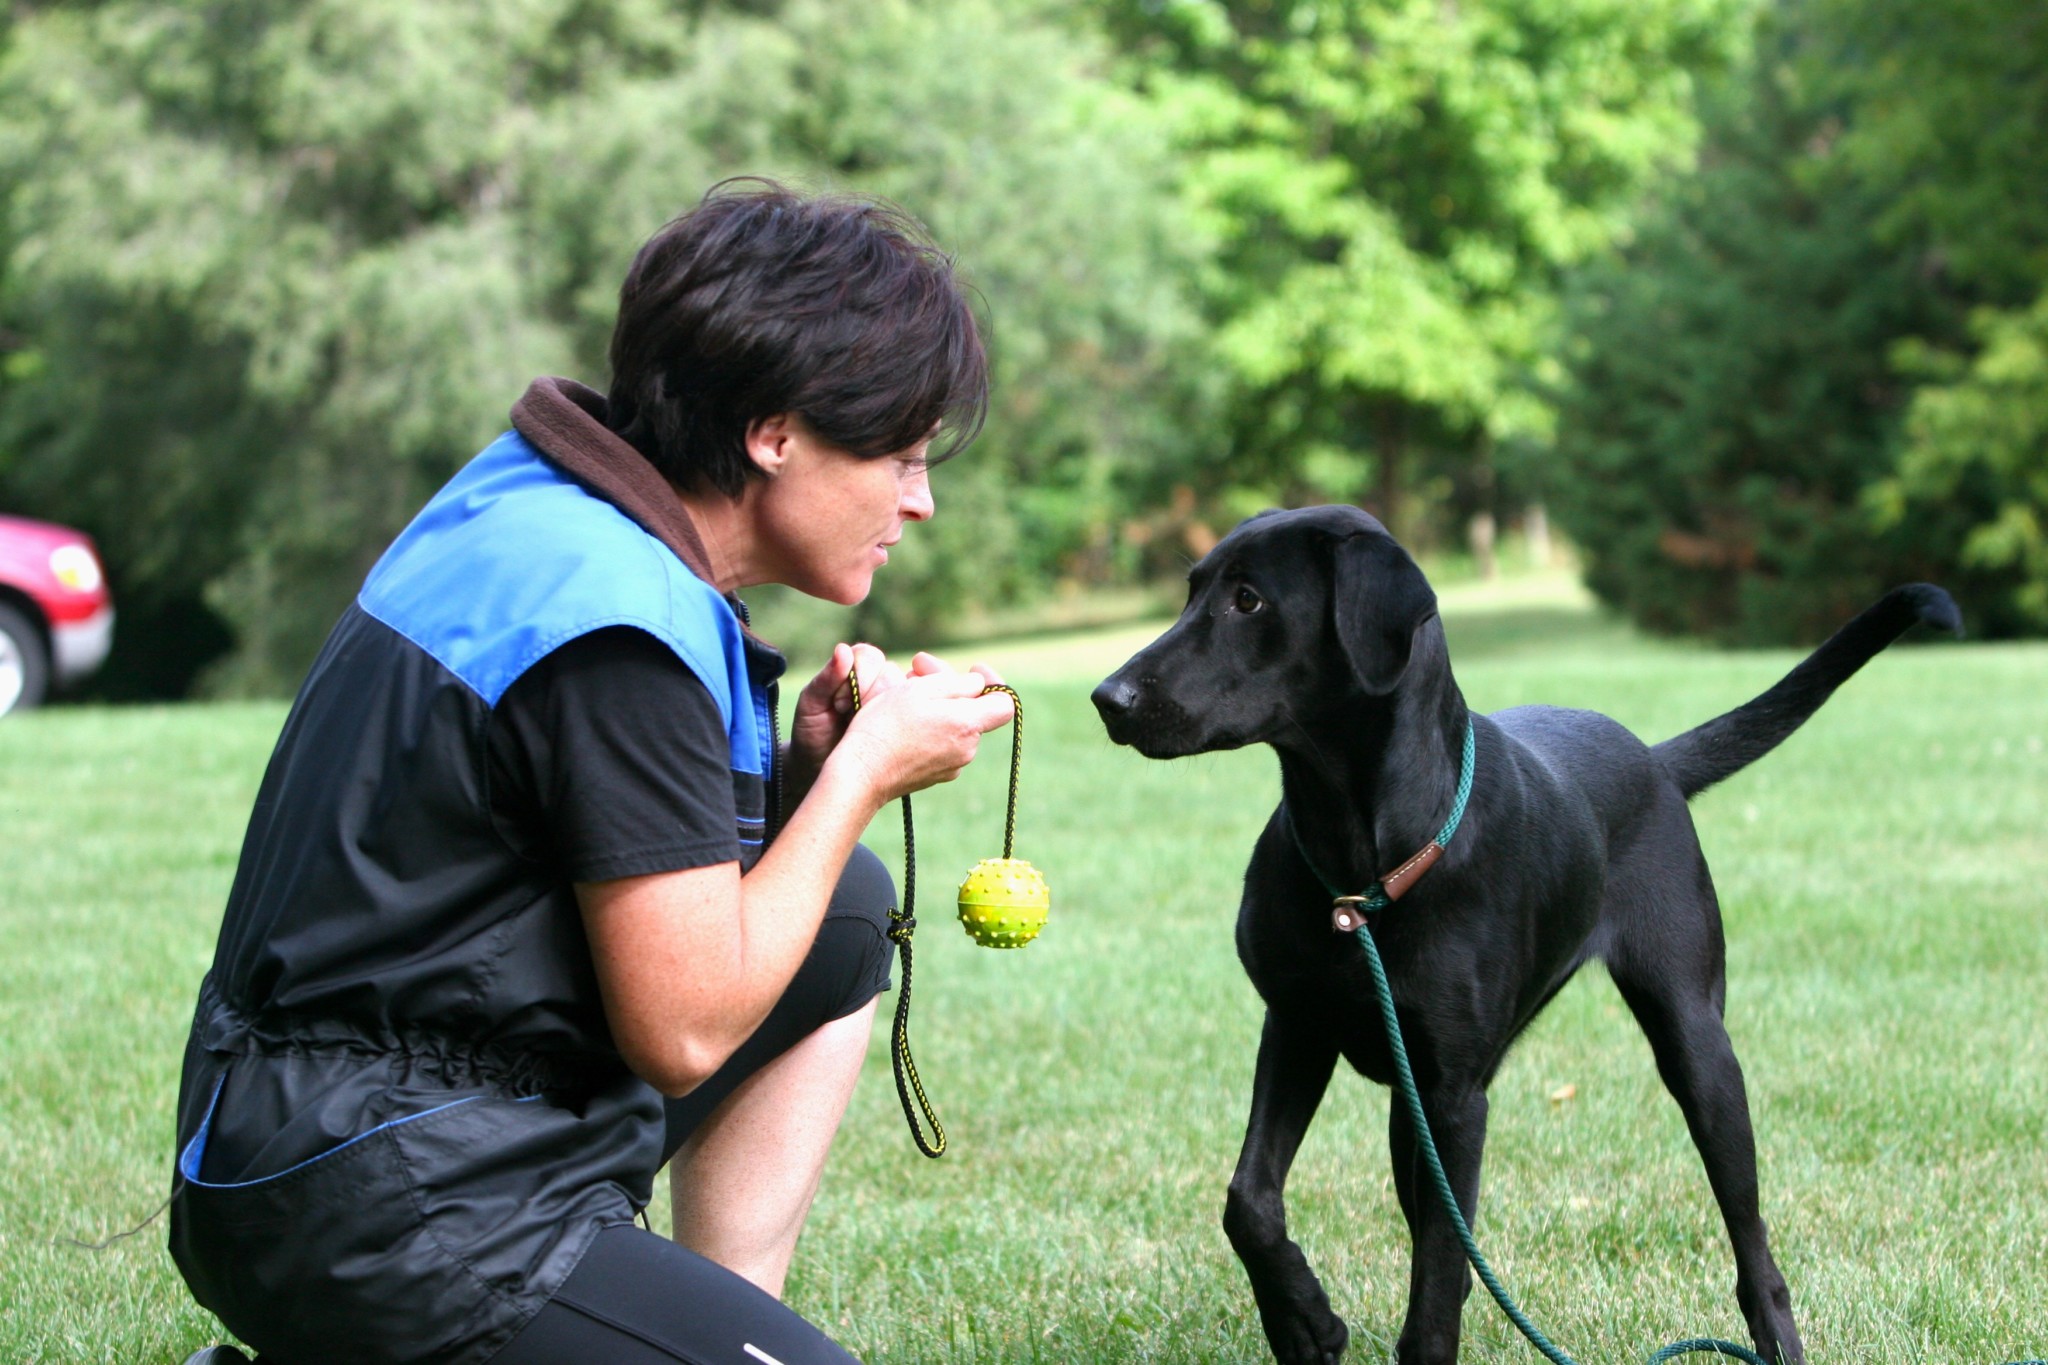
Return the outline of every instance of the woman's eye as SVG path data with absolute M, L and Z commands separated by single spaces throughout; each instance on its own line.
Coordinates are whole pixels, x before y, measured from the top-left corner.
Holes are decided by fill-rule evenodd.
M 1264 604 L 1262 599 L 1249 587 L 1241 586 L 1237 591 L 1235 598 L 1235 607 L 1242 614 L 1251 614 L 1260 610 Z

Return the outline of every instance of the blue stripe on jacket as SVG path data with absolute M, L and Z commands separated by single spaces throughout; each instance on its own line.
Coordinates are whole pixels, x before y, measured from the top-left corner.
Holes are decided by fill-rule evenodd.
M 492 706 L 527 669 L 570 639 L 610 625 L 636 626 L 668 645 L 712 693 L 727 729 L 734 772 L 769 774 L 765 697 L 750 685 L 740 622 L 731 605 L 646 529 L 549 462 L 517 431 L 508 431 L 476 457 L 434 497 L 372 568 L 358 599 L 363 610 L 415 643 Z

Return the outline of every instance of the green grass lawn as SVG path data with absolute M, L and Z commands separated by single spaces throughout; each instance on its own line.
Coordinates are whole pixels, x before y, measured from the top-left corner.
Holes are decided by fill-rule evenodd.
M 1004 743 L 961 782 L 918 798 L 922 906 L 912 1040 L 954 1146 L 940 1162 L 918 1157 L 903 1127 L 879 1034 L 798 1259 L 789 1298 L 870 1362 L 1260 1361 L 1267 1358 L 1251 1297 L 1218 1224 L 1245 1112 L 1261 1009 L 1235 961 L 1231 933 L 1244 856 L 1277 791 L 1277 766 L 1264 750 L 1153 764 L 1107 743 L 1086 700 L 1089 687 L 1153 631 L 1128 628 L 958 652 L 1000 664 L 1026 696 L 1028 733 L 1017 850 L 1047 873 L 1056 896 L 1050 927 L 1027 952 L 978 950 L 943 912 L 959 874 L 1001 845 Z M 1767 1218 L 1815 1361 L 1999 1362 L 2048 1349 L 2048 645 L 1901 648 L 1879 658 L 1779 752 L 1695 804 L 1729 925 L 1731 1031 L 1744 1061 L 1759 1138 Z M 157 1225 L 100 1253 L 79 1249 L 147 1216 L 167 1190 L 178 1057 L 250 802 L 283 708 L 222 705 L 38 712 L 0 725 L 0 1362 L 175 1361 L 219 1331 L 183 1294 Z M 1583 1362 L 1637 1361 L 1674 1336 L 1741 1336 L 1726 1244 L 1698 1163 L 1640 1037 L 1605 979 L 1589 969 L 1533 1028 L 1496 1081 L 1479 1236 L 1503 1277 L 1546 1331 Z M 1555 585 L 1445 593 L 1446 620 L 1465 693 L 1482 710 L 1539 700 L 1602 709 L 1654 741 L 1750 698 L 1795 662 L 1792 653 L 1714 653 L 1643 641 Z M 1406 1239 L 1385 1166 L 1385 1091 L 1340 1073 L 1289 1185 L 1291 1226 L 1353 1330 L 1353 1361 L 1386 1359 L 1405 1299 Z M 1466 1312 L 1467 1361 L 1536 1361 L 1480 1293 Z M 870 831 L 876 850 L 901 865 L 894 810 Z

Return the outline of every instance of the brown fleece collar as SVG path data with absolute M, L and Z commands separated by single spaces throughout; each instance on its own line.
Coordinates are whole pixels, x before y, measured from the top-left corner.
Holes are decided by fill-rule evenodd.
M 704 544 L 673 488 L 636 448 L 604 426 L 605 397 L 572 379 L 537 378 L 511 410 L 512 425 L 549 460 L 605 498 L 669 548 L 694 573 L 708 583 L 715 583 Z

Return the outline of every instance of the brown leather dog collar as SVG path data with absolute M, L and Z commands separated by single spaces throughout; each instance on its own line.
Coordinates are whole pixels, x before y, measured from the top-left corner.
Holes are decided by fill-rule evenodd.
M 1333 897 L 1332 926 L 1335 932 L 1352 933 L 1362 929 L 1369 914 L 1382 910 L 1405 895 L 1426 872 L 1440 860 L 1462 820 L 1470 794 L 1475 767 L 1476 735 L 1469 716 L 1462 748 L 1460 778 L 1452 810 L 1439 833 L 1412 856 L 1359 894 L 1340 894 L 1310 856 L 1290 815 L 1286 813 L 1288 828 L 1304 861 Z

